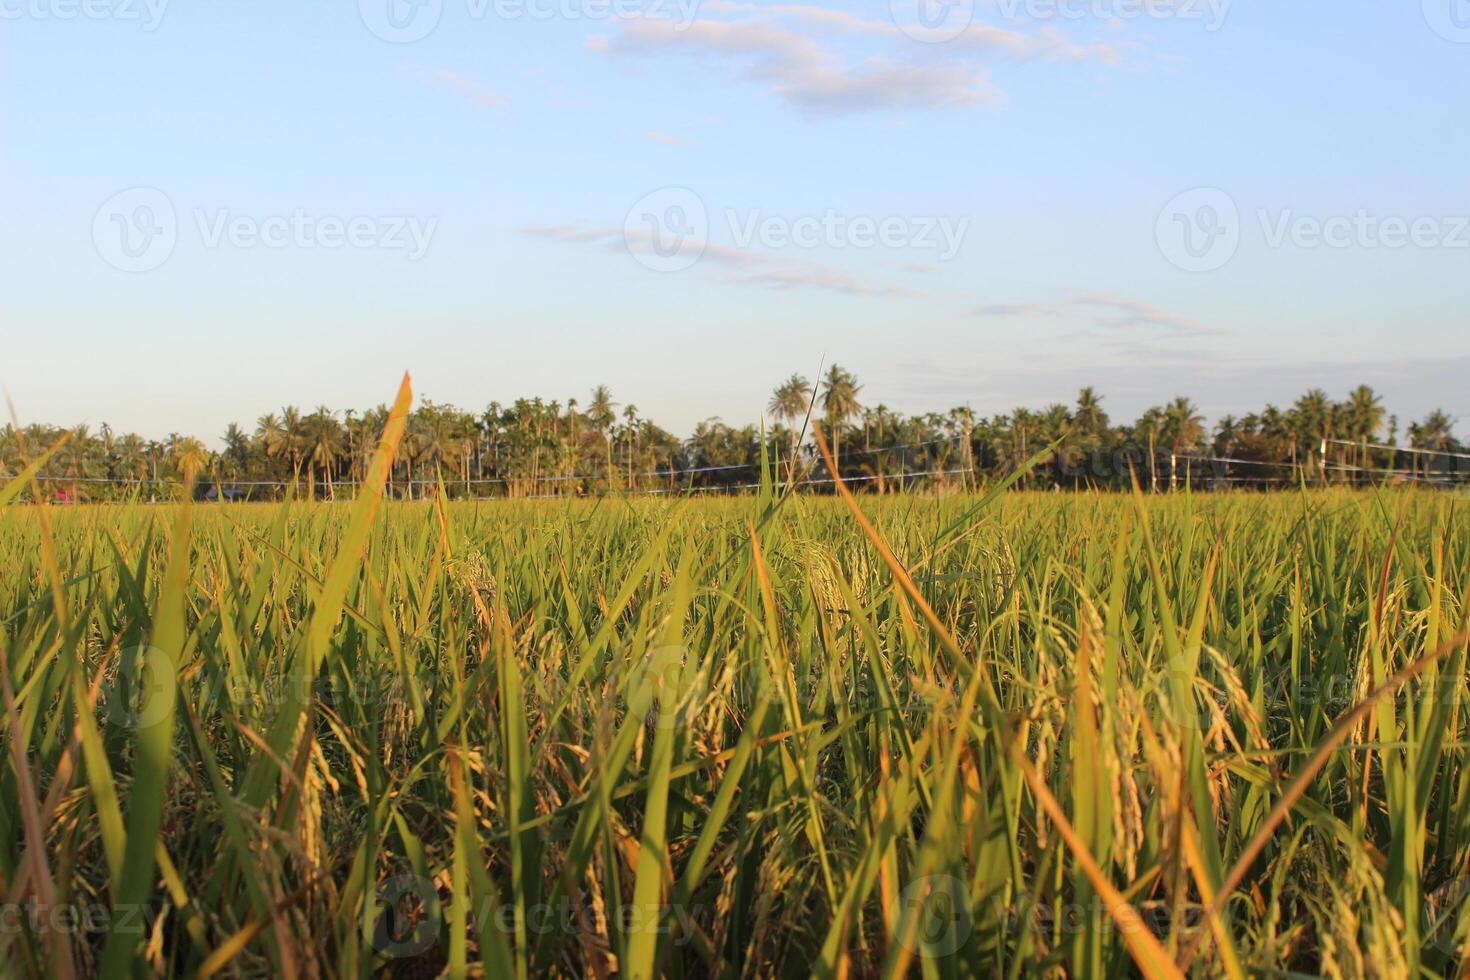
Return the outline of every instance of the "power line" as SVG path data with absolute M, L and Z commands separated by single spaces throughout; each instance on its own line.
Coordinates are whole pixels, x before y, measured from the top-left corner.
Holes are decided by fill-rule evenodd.
M 1335 461 L 1324 461 L 1319 464 L 1328 469 L 1336 471 L 1371 473 L 1406 477 L 1410 479 L 1429 480 L 1433 482 L 1456 482 L 1451 478 L 1459 474 L 1451 473 L 1441 473 L 1435 480 L 1410 470 L 1363 467 Z M 1248 460 L 1226 457 L 1179 454 L 1176 458 L 1204 462 L 1217 462 L 1229 464 L 1308 470 L 1315 469 L 1317 464 Z M 1265 480 L 1279 479 L 1274 477 L 1261 477 Z M 1359 443 L 1346 443 L 1355 446 Z
M 1413 454 L 1439 456 L 1470 460 L 1470 454 L 1412 447 L 1404 447 L 1373 443 L 1364 443 L 1338 439 L 1330 439 L 1325 441 L 1341 445 L 1379 449 Z
M 708 473 L 758 469 L 762 463 L 758 462 L 636 472 L 631 474 L 618 470 L 615 474 L 603 473 L 561 474 L 530 477 L 484 477 L 444 480 L 444 484 L 453 486 L 533 484 L 605 479 L 614 475 L 619 478 L 678 477 Z M 163 478 L 77 477 L 38 475 L 33 478 L 40 482 L 140 486 L 167 486 L 181 481 Z M 845 450 L 843 459 L 897 452 L 958 441 L 961 437 L 956 436 L 895 446 Z M 217 483 L 225 487 L 281 487 L 300 486 L 303 481 L 274 481 L 219 478 L 199 481 L 201 485 L 211 486 Z M 437 486 L 441 479 L 412 479 L 391 481 L 396 485 L 415 486 Z M 330 481 L 330 487 L 344 489 L 361 487 L 361 481 Z M 778 466 L 782 458 L 778 455 L 770 464 Z M 321 485 L 327 485 L 327 481 L 317 481 Z

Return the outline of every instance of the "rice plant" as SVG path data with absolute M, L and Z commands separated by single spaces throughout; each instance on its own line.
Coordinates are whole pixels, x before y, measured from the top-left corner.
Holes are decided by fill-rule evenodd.
M 1470 532 L 1455 496 L 1418 490 L 1190 495 L 1024 493 L 1000 483 L 975 495 L 862 497 L 791 494 L 767 471 L 759 491 L 741 498 L 388 503 L 380 493 L 408 405 L 405 385 L 356 502 L 52 508 L 27 504 L 23 475 L 0 500 L 0 678 L 6 746 L 0 784 L 1 959 L 15 975 L 831 977 L 1214 976 L 1462 976 L 1470 934 L 1470 783 L 1466 673 Z

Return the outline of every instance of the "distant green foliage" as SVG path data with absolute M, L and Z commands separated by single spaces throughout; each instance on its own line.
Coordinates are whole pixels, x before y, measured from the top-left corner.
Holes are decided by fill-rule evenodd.
M 706 419 L 680 440 L 599 385 L 585 402 L 521 398 L 508 405 L 492 402 L 478 414 L 427 400 L 415 407 L 395 456 L 387 492 L 396 499 L 435 496 L 441 477 L 449 497 L 530 497 L 702 490 L 749 490 L 758 481 L 763 451 L 787 473 L 820 480 L 829 476 L 815 460 L 807 414 L 831 433 L 841 473 L 866 493 L 913 489 L 969 489 L 1010 472 L 1040 448 L 1056 443 L 1059 449 L 1021 483 L 1023 488 L 1127 488 L 1134 472 L 1145 487 L 1161 491 L 1187 484 L 1197 489 L 1295 487 L 1301 483 L 1363 485 L 1410 480 L 1459 481 L 1470 479 L 1470 459 L 1427 453 L 1462 453 L 1451 416 L 1437 410 L 1402 431 L 1372 389 L 1361 385 L 1337 403 L 1320 390 L 1309 391 L 1288 408 L 1220 418 L 1210 434 L 1195 403 L 1185 396 L 1147 410 L 1132 424 L 1111 423 L 1098 392 L 1084 387 L 1073 406 L 1058 404 L 981 418 L 968 406 L 906 416 L 877 401 L 855 376 L 835 363 L 813 384 L 797 373 L 773 389 L 767 427 Z M 179 499 L 186 470 L 200 473 L 202 494 L 212 488 L 254 500 L 337 499 L 354 496 L 387 417 L 387 405 L 360 412 L 318 407 L 308 413 L 292 406 L 260 417 L 253 426 L 230 424 L 214 451 L 187 434 L 152 440 L 108 428 L 29 426 L 18 435 L 9 425 L 0 429 L 0 479 L 22 472 L 22 440 L 32 457 L 68 432 L 71 440 L 44 470 L 46 491 L 71 501 Z M 1422 453 L 1373 447 L 1384 442 Z

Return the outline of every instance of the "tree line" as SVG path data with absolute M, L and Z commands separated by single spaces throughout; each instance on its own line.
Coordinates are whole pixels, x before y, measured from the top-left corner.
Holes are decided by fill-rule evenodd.
M 617 493 L 739 491 L 758 482 L 763 459 L 780 478 L 830 490 L 832 476 L 815 452 L 812 422 L 829 436 L 839 473 L 857 488 L 878 494 L 911 489 L 964 490 L 1013 472 L 1043 449 L 1051 452 L 1017 483 L 1027 489 L 1125 488 L 1134 477 L 1153 491 L 1418 481 L 1453 483 L 1470 474 L 1451 416 L 1439 409 L 1403 428 L 1370 386 L 1358 386 L 1337 402 L 1321 389 L 1309 390 L 1289 406 L 1221 418 L 1211 430 L 1189 397 L 1150 408 L 1131 423 L 1113 424 L 1093 387 L 1082 388 L 1074 402 L 981 418 L 968 407 L 909 415 L 867 401 L 855 375 L 834 363 L 815 383 L 796 373 L 776 386 L 766 407 L 770 424 L 730 425 L 715 417 L 699 423 L 687 438 L 677 438 L 598 385 L 585 403 L 529 398 L 490 403 L 480 414 L 424 399 L 413 412 L 389 477 L 389 494 L 402 499 L 437 494 L 441 482 L 450 497 L 537 497 Z M 217 450 L 178 433 L 159 440 L 100 426 L 0 428 L 0 470 L 9 478 L 65 437 L 41 473 L 47 494 L 64 501 L 177 499 L 190 472 L 201 499 L 330 499 L 350 496 L 364 474 L 389 410 L 383 404 L 365 411 L 287 408 L 259 417 L 251 428 L 230 423 Z

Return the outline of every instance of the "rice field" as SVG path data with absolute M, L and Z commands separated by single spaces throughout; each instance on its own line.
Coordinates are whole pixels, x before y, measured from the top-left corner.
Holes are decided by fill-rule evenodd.
M 389 503 L 370 491 L 355 502 L 38 508 L 18 481 L 0 512 L 0 646 L 5 746 L 0 785 L 1 959 L 15 975 L 889 977 L 1462 976 L 1470 935 L 1470 782 L 1466 672 L 1470 531 L 1456 496 L 1419 490 L 1190 495 L 1017 493 L 1000 484 L 978 495 L 849 498 L 785 493 L 769 472 L 760 491 L 741 498 Z M 366 482 L 381 487 L 387 462 L 380 453 Z

